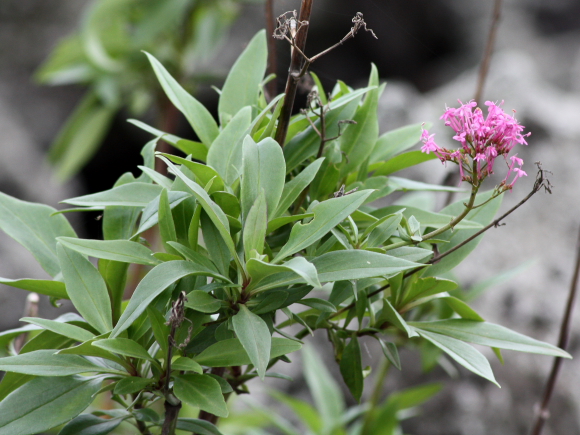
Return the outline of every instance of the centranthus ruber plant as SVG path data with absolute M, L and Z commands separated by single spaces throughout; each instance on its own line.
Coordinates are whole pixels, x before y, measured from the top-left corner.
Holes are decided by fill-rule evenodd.
M 522 170 L 523 160 L 515 155 L 508 158 L 509 154 L 517 144 L 527 145 L 526 139 L 531 133 L 522 134 L 525 127 L 519 124 L 515 118 L 505 113 L 501 107 L 503 101 L 499 105 L 488 100 L 485 104 L 488 108 L 488 114 L 485 118 L 483 112 L 474 100 L 464 104 L 459 100 L 461 106 L 457 108 L 447 108 L 440 119 L 445 120 L 445 125 L 451 127 L 455 132 L 453 139 L 460 143 L 461 147 L 455 151 L 440 147 L 434 142 L 434 135 L 423 129 L 421 139 L 424 144 L 421 150 L 428 154 L 432 152 L 443 162 L 451 161 L 459 165 L 461 180 L 477 186 L 489 175 L 494 173 L 494 162 L 499 157 L 503 157 L 508 167 L 506 176 L 496 189 L 500 193 L 512 189 L 517 179 L 528 175 Z M 508 181 L 513 172 L 513 180 Z
M 328 93 L 312 72 L 315 88 L 308 108 L 292 116 L 291 92 L 318 54 L 305 60 L 304 45 L 308 19 L 301 19 L 284 39 L 292 45 L 294 57 L 286 93 L 268 99 L 264 89 L 267 60 L 267 33 L 258 32 L 235 62 L 220 92 L 217 118 L 187 91 L 152 54 L 147 56 L 162 91 L 189 122 L 199 141 L 178 137 L 137 121 L 131 122 L 153 136 L 142 149 L 143 163 L 135 175 L 128 171 L 110 190 L 63 200 L 74 208 L 59 211 L 0 193 L 0 228 L 31 252 L 50 277 L 43 279 L 0 279 L 0 283 L 48 296 L 52 301 L 69 300 L 76 311 L 51 320 L 31 316 L 20 319 L 28 325 L 0 333 L 0 370 L 8 372 L 0 383 L 0 435 L 30 435 L 58 429 L 60 435 L 108 434 L 175 435 L 177 431 L 208 435 L 227 433 L 218 419 L 229 419 L 231 397 L 251 392 L 251 379 L 288 378 L 274 370 L 279 363 L 287 363 L 315 331 L 322 330 L 331 342 L 342 378 L 354 400 L 364 403 L 349 410 L 327 368 L 311 350 L 304 352 L 305 373 L 321 414 L 293 399 L 285 400 L 305 418 L 312 431 L 292 431 L 275 413 L 263 412 L 260 422 L 276 424 L 287 433 L 369 435 L 402 433 L 399 420 L 439 390 L 439 385 L 422 386 L 384 396 L 382 387 L 390 365 L 403 370 L 398 348 L 411 349 L 427 368 L 455 363 L 497 385 L 489 360 L 469 343 L 490 347 L 501 360 L 501 349 L 570 358 L 566 351 L 488 322 L 467 304 L 469 298 L 449 274 L 478 244 L 484 231 L 496 225 L 502 193 L 513 187 L 513 179 L 488 192 L 479 192 L 483 180 L 493 171 L 495 158 L 512 159 L 508 175 L 523 176 L 521 159 L 507 156 L 516 144 L 526 144 L 522 126 L 491 102 L 486 120 L 473 102 L 446 111 L 444 118 L 463 146 L 455 152 L 438 147 L 420 123 L 379 134 L 378 105 L 383 89 L 376 66 L 371 65 L 368 85 L 356 90 L 339 81 Z M 460 188 L 427 184 L 397 176 L 398 171 L 437 157 L 460 164 L 464 180 L 472 183 L 468 200 L 462 199 L 436 212 L 402 195 L 395 204 L 392 192 L 463 192 Z M 104 240 L 80 239 L 62 212 L 100 212 Z M 365 378 L 373 371 L 362 363 L 365 347 L 379 355 L 372 394 L 364 394 Z M 356 15 L 350 32 L 337 46 L 367 27 L 360 13 Z M 161 140 L 171 144 L 181 156 L 157 150 Z M 423 137 L 425 152 L 411 150 Z M 167 168 L 160 171 L 156 158 Z

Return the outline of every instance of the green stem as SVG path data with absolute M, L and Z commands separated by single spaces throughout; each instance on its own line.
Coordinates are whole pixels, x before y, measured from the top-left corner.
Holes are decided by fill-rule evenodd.
M 479 187 L 473 184 L 471 194 L 469 200 L 464 209 L 462 213 L 455 218 L 448 224 L 427 234 L 422 236 L 422 240 L 427 240 L 435 237 L 443 233 L 448 230 L 453 228 L 467 216 L 469 212 L 473 209 L 476 197 Z M 420 243 L 415 241 L 403 241 L 396 243 L 392 244 L 384 248 L 386 252 L 387 251 L 398 248 L 406 246 L 411 244 L 415 244 Z

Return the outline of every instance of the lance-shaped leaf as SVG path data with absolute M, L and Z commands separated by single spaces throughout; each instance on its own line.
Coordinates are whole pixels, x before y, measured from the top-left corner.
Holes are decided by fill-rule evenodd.
M 245 256 L 247 258 L 251 258 L 251 251 L 254 250 L 260 255 L 263 253 L 264 245 L 268 222 L 266 198 L 265 197 L 263 189 L 255 200 L 253 205 L 246 216 L 243 234 L 243 240 Z
M 222 126 L 245 106 L 255 106 L 258 101 L 259 86 L 263 78 L 266 67 L 267 57 L 267 48 L 265 31 L 263 30 L 255 35 L 231 68 L 223 87 L 220 97 L 218 107 L 220 122 Z
M 0 192 L 0 228 L 7 234 L 31 252 L 43 269 L 53 277 L 57 275 L 60 271 L 56 250 L 56 237 L 62 236 L 75 237 L 77 236 L 65 217 L 59 214 L 53 215 L 56 211 L 53 207 L 22 201 Z
M 420 123 L 399 128 L 388 132 L 384 134 L 377 140 L 370 161 L 372 163 L 391 159 L 394 156 L 406 150 L 419 142 L 423 128 L 428 129 L 430 124 L 424 125 Z
M 372 176 L 388 175 L 406 168 L 431 160 L 438 158 L 435 153 L 427 154 L 421 151 L 411 151 L 392 158 L 386 162 L 378 163 L 368 169 L 374 171 Z
M 216 170 L 210 166 L 191 161 L 174 155 L 163 153 L 159 153 L 177 164 L 183 165 L 195 175 L 196 182 L 205 188 L 210 181 L 212 182 L 211 186 L 208 191 L 209 194 L 219 191 L 225 191 L 225 184 L 223 180 Z
M 263 381 L 270 357 L 272 338 L 268 327 L 265 321 L 260 317 L 252 312 L 244 305 L 240 305 L 240 309 L 238 313 L 232 317 L 232 321 L 235 333 L 246 351 L 259 376 Z
M 201 410 L 206 411 L 219 417 L 228 417 L 228 409 L 222 393 L 221 388 L 217 380 L 208 375 L 199 374 L 175 375 L 174 386 L 174 393 L 177 398 L 184 402 Z
M 401 214 L 409 220 L 413 215 L 420 223 L 422 228 L 428 227 L 439 228 L 449 224 L 457 214 L 434 213 L 414 207 L 394 205 L 379 209 L 371 213 L 374 216 L 380 218 L 393 214 Z M 480 223 L 464 219 L 454 227 L 454 230 L 461 229 L 479 229 L 483 227 Z
M 126 419 L 130 416 L 124 417 L 120 417 L 108 419 L 103 419 L 91 414 L 82 414 L 75 418 L 64 426 L 58 435 L 105 435 L 110 433 Z M 144 378 L 138 378 L 142 380 Z
M 197 362 L 202 365 L 210 367 L 225 367 L 246 365 L 251 363 L 249 356 L 238 338 L 233 338 L 220 341 L 210 346 L 198 355 L 192 358 Z M 271 342 L 270 359 L 296 351 L 300 349 L 302 345 L 298 341 L 277 337 L 272 337 Z
M 66 288 L 64 283 L 59 281 L 28 279 L 26 278 L 14 280 L 0 277 L 0 284 L 2 284 L 21 289 L 57 298 L 58 299 L 68 299 L 68 295 L 66 292 Z
M 124 338 L 115 338 L 111 339 L 105 339 L 93 341 L 92 345 L 110 352 L 133 358 L 148 360 L 156 363 L 156 360 L 150 356 L 146 349 L 138 343 L 136 341 Z
M 169 286 L 178 280 L 186 276 L 193 275 L 209 276 L 229 282 L 229 280 L 221 275 L 198 264 L 193 263 L 189 261 L 170 261 L 161 264 L 152 269 L 141 281 L 135 290 L 128 305 L 111 334 L 110 338 L 114 338 L 129 327 L 145 310 L 150 303 L 164 290 Z
M 362 395 L 364 384 L 362 357 L 360 347 L 358 342 L 358 338 L 355 336 L 350 339 L 349 343 L 345 346 L 340 363 L 340 371 L 343 378 L 350 391 L 357 402 L 359 402 Z
M 177 429 L 188 432 L 192 432 L 201 435 L 223 435 L 223 433 L 219 431 L 217 427 L 205 420 L 190 418 L 178 418 L 176 426 Z
M 172 77 L 158 60 L 147 52 L 146 54 L 160 83 L 169 99 L 179 111 L 183 113 L 186 118 L 202 142 L 208 147 L 210 146 L 219 133 L 218 127 L 210 112 L 198 101 L 183 89 L 179 83 Z
M 55 350 L 51 349 L 49 350 L 38 350 L 25 353 L 15 356 L 0 358 L 0 370 L 5 371 L 40 376 L 67 376 L 80 373 L 97 372 L 113 373 L 125 375 L 127 374 L 121 371 L 96 365 L 81 356 L 75 355 L 71 355 L 55 354 Z
M 182 180 L 192 192 L 219 232 L 224 242 L 235 260 L 238 264 L 240 263 L 235 246 L 231 237 L 229 223 L 227 217 L 220 207 L 212 200 L 204 189 L 198 184 L 191 180 L 175 167 L 169 160 L 162 156 L 161 159 L 165 161 L 168 166 L 169 170 Z
M 376 320 L 378 324 L 382 323 L 383 321 L 387 321 L 399 329 L 407 334 L 409 338 L 416 337 L 418 335 L 414 328 L 410 327 L 407 323 L 397 311 L 388 299 L 384 297 L 383 302 L 383 307 L 380 318 Z
M 150 265 L 154 266 L 160 263 L 153 255 L 153 252 L 145 246 L 139 243 L 127 240 L 93 240 L 63 237 L 59 237 L 58 240 L 64 246 L 85 255 L 97 258 L 127 263 Z
M 207 163 L 219 173 L 227 184 L 230 185 L 240 176 L 242 169 L 242 147 L 243 139 L 248 132 L 251 124 L 251 115 L 252 111 L 251 107 L 245 107 L 239 110 L 233 118 L 225 127 L 213 143 L 208 153 L 207 159 Z
M 325 158 L 321 157 L 313 162 L 305 168 L 294 178 L 284 185 L 280 201 L 275 212 L 269 219 L 282 215 L 294 202 L 299 196 L 302 191 L 312 182 Z
M 365 190 L 340 197 L 327 200 L 320 203 L 313 207 L 311 211 L 314 213 L 314 218 L 306 224 L 297 223 L 293 227 L 288 241 L 274 258 L 273 263 L 279 262 L 283 259 L 311 245 L 325 235 L 333 228 L 357 209 L 372 192 L 371 190 Z
M 572 358 L 567 352 L 551 344 L 536 340 L 532 338 L 516 332 L 502 326 L 486 322 L 464 319 L 451 319 L 431 322 L 408 322 L 415 328 L 448 336 L 461 340 L 481 345 L 498 348 L 565 358 Z
M 57 253 L 66 286 L 68 296 L 75 307 L 85 320 L 102 333 L 110 331 L 113 327 L 112 322 L 111 304 L 108 291 L 104 280 L 96 268 L 81 254 L 66 247 L 59 243 L 57 246 Z
M 477 350 L 473 347 L 457 339 L 447 336 L 419 329 L 415 330 L 424 338 L 446 353 L 457 362 L 469 370 L 499 386 L 495 379 L 491 368 L 487 359 Z
M 20 318 L 20 321 L 30 323 L 64 336 L 80 342 L 83 342 L 94 338 L 94 334 L 93 334 L 87 330 L 75 325 L 69 324 L 60 321 L 29 317 Z
M 6 397 L 0 404 L 0 432 L 5 434 L 18 435 L 30 435 L 44 432 L 70 420 L 79 414 L 89 406 L 95 394 L 99 391 L 102 379 L 72 376 L 70 377 L 40 377 L 32 380 L 19 388 Z
M 290 260 L 282 264 L 278 265 L 267 263 L 257 259 L 250 259 L 247 263 L 247 270 L 252 280 L 248 290 L 259 290 L 261 291 L 285 285 L 285 281 L 289 279 L 295 282 L 303 282 L 316 287 L 321 287 L 316 267 L 313 264 L 302 257 L 295 257 Z M 272 280 L 267 278 L 272 276 Z
M 115 206 L 138 207 L 143 207 L 147 206 L 149 202 L 156 198 L 160 194 L 162 187 L 158 185 L 139 182 L 132 182 L 134 183 L 124 184 L 105 191 L 100 192 L 68 199 L 60 202 L 79 206 L 98 207 Z M 68 234 L 60 234 L 65 236 Z
M 356 171 L 370 155 L 378 138 L 379 130 L 379 126 L 377 114 L 379 95 L 382 89 L 378 89 L 379 81 L 377 67 L 373 63 L 368 83 L 369 87 L 374 86 L 375 88 L 367 93 L 363 104 L 357 110 L 353 119 L 356 123 L 347 126 L 340 139 L 341 150 L 349 157 L 342 169 L 343 176 Z
M 177 254 L 168 242 L 177 242 L 177 237 L 175 225 L 168 198 L 167 190 L 163 189 L 160 195 L 159 200 L 158 218 L 159 220 L 159 230 L 164 247 L 166 252 L 172 254 Z
M 243 219 L 245 220 L 250 210 L 263 189 L 264 192 L 268 215 L 272 215 L 277 207 L 284 188 L 286 167 L 282 150 L 279 144 L 271 138 L 267 138 L 257 144 L 253 140 L 250 135 L 245 137 L 243 144 L 243 167 L 241 185 L 241 206 Z
M 185 306 L 199 312 L 206 313 L 214 313 L 220 309 L 221 305 L 221 301 L 211 296 L 207 293 L 201 290 L 194 290 L 187 294 L 187 301 L 185 302 Z
M 333 251 L 316 258 L 312 261 L 318 272 L 318 276 L 321 282 L 327 282 L 359 279 L 383 276 L 390 276 L 402 271 L 414 268 L 422 265 L 410 261 L 384 254 L 363 250 L 344 250 L 342 251 Z

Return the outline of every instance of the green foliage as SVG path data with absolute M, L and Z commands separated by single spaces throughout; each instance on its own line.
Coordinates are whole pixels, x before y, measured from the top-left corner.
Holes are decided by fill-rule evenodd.
M 453 188 L 428 185 L 391 175 L 428 159 L 414 151 L 405 152 L 419 140 L 418 124 L 379 135 L 377 116 L 378 98 L 382 90 L 374 65 L 366 88 L 353 90 L 340 82 L 322 105 L 293 116 L 284 148 L 272 139 L 280 112 L 280 98 L 267 103 L 261 86 L 266 62 L 265 33 L 259 31 L 241 55 L 228 76 L 221 92 L 218 123 L 151 53 L 147 55 L 165 95 L 185 116 L 202 142 L 192 142 L 134 122 L 157 138 L 144 146 L 140 177 L 124 174 L 111 190 L 62 201 L 85 210 L 103 210 L 103 240 L 78 239 L 62 213 L 0 194 L 0 228 L 30 251 L 54 280 L 0 279 L 3 284 L 71 301 L 80 316 L 69 314 L 54 320 L 26 317 L 27 326 L 0 333 L 0 369 L 9 372 L 0 384 L 0 433 L 28 435 L 66 424 L 61 433 L 109 433 L 125 420 L 144 432 L 144 421 L 156 432 L 164 422 L 152 407 L 161 398 L 167 410 L 178 408 L 181 402 L 219 417 L 228 416 L 227 398 L 248 391 L 247 381 L 254 378 L 283 377 L 271 369 L 301 347 L 307 334 L 323 328 L 331 341 L 344 382 L 357 402 L 365 400 L 364 383 L 369 371 L 363 364 L 360 339 L 366 335 L 377 339 L 387 362 L 401 370 L 398 348 L 427 348 L 435 361 L 441 351 L 472 372 L 496 383 L 488 360 L 470 344 L 563 357 L 570 355 L 557 348 L 484 321 L 466 302 L 455 282 L 441 276 L 465 259 L 481 239 L 461 244 L 494 219 L 501 200 L 473 186 L 469 201 L 458 201 L 437 213 L 414 206 L 378 206 L 375 202 L 398 190 L 457 191 Z M 347 409 L 338 385 L 311 347 L 304 350 L 305 375 L 316 406 L 278 394 L 274 396 L 291 408 L 312 434 L 396 434 L 404 411 L 420 404 L 440 389 L 432 385 L 399 392 L 370 407 L 362 405 Z M 114 19 L 106 49 L 95 40 L 93 15 L 86 30 L 74 43 L 82 46 L 83 59 L 108 75 L 120 74 L 126 66 L 114 55 L 134 48 L 122 34 L 121 21 Z M 218 428 L 201 419 L 174 417 L 172 426 L 199 433 L 219 434 Z M 166 152 L 155 154 L 168 167 L 169 175 L 154 171 L 155 144 L 162 139 L 188 154 L 186 159 Z M 117 407 L 100 418 L 99 410 L 83 415 L 97 393 L 109 391 Z M 137 21 L 144 26 L 155 13 L 172 22 L 179 12 L 154 1 L 155 7 Z M 103 1 L 93 13 L 123 13 L 126 2 Z M 264 420 L 290 434 L 299 433 L 280 417 L 263 411 Z M 165 28 L 137 26 L 134 34 L 144 42 Z M 192 2 L 174 0 L 169 3 L 181 11 Z M 12 342 L 24 334 L 24 346 L 19 350 Z M 211 16 L 209 5 L 196 19 Z M 136 285 L 123 300 L 128 282 Z M 356 120 L 339 132 L 344 120 Z M 300 331 L 285 329 L 300 324 Z

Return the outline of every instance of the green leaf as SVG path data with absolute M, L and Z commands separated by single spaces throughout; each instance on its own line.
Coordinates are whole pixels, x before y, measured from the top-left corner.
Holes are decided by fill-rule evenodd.
M 267 207 L 266 200 L 263 188 L 255 200 L 253 205 L 246 216 L 243 234 L 243 242 L 245 257 L 247 259 L 251 258 L 253 249 L 257 254 L 262 255 L 263 253 L 268 221 L 267 214 Z
M 109 368 L 98 366 L 78 355 L 55 354 L 56 350 L 52 349 L 45 350 L 43 349 L 20 354 L 21 355 L 0 358 L 0 370 L 5 371 L 40 376 L 66 376 L 76 374 L 91 372 L 103 373 L 113 373 L 126 375 L 126 373 Z
M 300 194 L 313 180 L 325 158 L 321 157 L 313 162 L 305 168 L 294 178 L 285 184 L 281 196 L 281 198 L 276 211 L 271 216 L 270 218 L 282 215 L 294 202 Z
M 208 192 L 210 194 L 214 192 L 225 190 L 225 183 L 217 171 L 210 166 L 191 161 L 174 155 L 163 153 L 159 153 L 177 164 L 183 165 L 193 173 L 196 178 L 196 182 L 205 188 L 208 183 L 212 180 L 212 185 Z
M 308 306 L 323 312 L 333 313 L 337 311 L 336 307 L 330 302 L 322 299 L 316 298 L 307 298 L 305 299 L 300 299 L 297 303 Z
M 342 251 L 333 251 L 316 258 L 312 261 L 318 271 L 318 276 L 321 282 L 326 282 L 361 279 L 373 277 L 393 275 L 401 271 L 411 269 L 421 265 L 403 259 L 384 254 L 363 250 L 344 250 Z
M 223 435 L 214 425 L 207 421 L 198 419 L 188 418 L 178 418 L 176 428 L 188 432 L 192 432 L 201 435 Z
M 394 366 L 399 370 L 402 370 L 399 355 L 397 348 L 395 344 L 390 342 L 386 342 L 377 337 L 381 347 L 384 355 L 388 360 Z
M 350 339 L 349 343 L 345 346 L 340 363 L 340 371 L 345 382 L 351 393 L 357 402 L 360 402 L 363 390 L 364 384 L 362 361 L 361 352 L 357 337 L 355 336 Z
M 80 342 L 82 342 L 93 339 L 94 335 L 90 332 L 80 327 L 70 324 L 53 320 L 29 317 L 20 318 L 20 321 L 38 325 L 44 329 L 52 331 L 56 333 Z
M 184 90 L 180 84 L 172 77 L 158 60 L 149 53 L 145 53 L 147 56 L 160 83 L 169 99 L 179 111 L 183 113 L 197 135 L 204 144 L 209 147 L 218 135 L 219 131 L 217 124 L 208 110 L 198 101 Z
M 64 237 L 58 237 L 57 240 L 64 246 L 82 254 L 93 257 L 127 263 L 150 265 L 154 266 L 160 263 L 153 255 L 153 252 L 145 246 L 139 243 L 127 240 L 92 240 Z
M 106 240 L 113 240 L 130 239 L 133 233 L 135 225 L 140 214 L 141 210 L 134 207 L 112 206 L 104 208 L 102 220 L 102 226 L 103 238 Z M 128 172 L 121 175 L 113 187 L 115 187 L 136 182 L 135 176 Z M 144 148 L 146 150 L 147 144 Z
M 384 319 L 400 330 L 406 333 L 409 338 L 412 338 L 418 336 L 417 332 L 415 332 L 414 328 L 410 327 L 400 314 L 396 310 L 391 303 L 387 298 L 383 298 L 383 306 L 382 313 L 380 317 L 377 321 L 377 323 L 381 324 Z
M 159 217 L 158 213 L 159 207 L 159 195 L 146 205 L 142 213 L 140 225 L 135 235 L 139 234 L 152 227 L 158 223 Z M 168 198 L 171 210 L 173 209 L 182 202 L 192 196 L 189 192 L 173 191 L 168 191 Z
M 424 338 L 442 350 L 458 363 L 474 373 L 486 379 L 499 386 L 495 379 L 491 368 L 487 359 L 481 353 L 471 346 L 457 339 L 447 336 L 427 331 L 417 328 L 417 332 Z
M 112 316 L 111 303 L 106 285 L 102 277 L 96 268 L 83 255 L 64 246 L 59 243 L 57 246 L 57 253 L 69 297 L 75 307 L 85 320 L 102 333 L 109 332 L 112 328 Z
M 140 282 L 132 296 L 127 307 L 112 332 L 110 337 L 114 338 L 129 327 L 145 310 L 150 303 L 165 289 L 178 280 L 186 276 L 193 275 L 209 276 L 215 278 L 228 282 L 228 279 L 200 265 L 187 261 L 170 261 L 161 264 L 152 269 Z
M 219 417 L 228 417 L 228 410 L 219 383 L 210 376 L 198 374 L 191 374 L 187 375 L 181 375 L 175 376 L 173 390 L 176 397 L 182 401 L 201 410 L 206 411 Z
M 376 87 L 368 92 L 362 105 L 357 110 L 353 119 L 357 123 L 347 126 L 340 138 L 341 151 L 348 155 L 348 159 L 341 172 L 343 176 L 356 171 L 371 154 L 378 138 L 379 130 L 379 126 L 377 114 L 379 93 L 382 92 L 377 88 L 379 84 L 378 72 L 376 66 L 372 63 L 368 87 Z
M 168 245 L 168 242 L 176 242 L 177 240 L 175 225 L 171 211 L 168 198 L 167 190 L 163 189 L 160 195 L 159 202 L 158 216 L 159 222 L 159 230 L 163 244 L 167 253 L 175 254 L 171 245 Z
M 215 169 L 221 175 L 225 182 L 229 185 L 233 184 L 239 177 L 242 171 L 242 144 L 245 136 L 249 131 L 251 123 L 251 115 L 252 111 L 251 107 L 245 107 L 239 110 L 233 118 L 225 127 L 213 143 L 208 153 L 207 160 L 208 165 Z
M 295 257 L 279 266 L 256 259 L 250 259 L 247 263 L 247 269 L 252 281 L 248 287 L 248 290 L 261 291 L 271 288 L 286 285 L 286 281 L 299 282 L 303 282 L 316 287 L 321 287 L 316 267 L 303 257 Z M 296 275 L 301 278 L 297 279 Z M 273 277 L 270 279 L 266 278 Z
M 172 172 L 184 182 L 192 192 L 219 232 L 223 240 L 236 262 L 236 263 L 240 264 L 236 249 L 230 234 L 230 228 L 228 219 L 219 206 L 212 200 L 204 189 L 198 184 L 189 179 L 170 162 L 166 158 L 161 157 L 167 164 L 171 172 Z
M 266 234 L 269 234 L 281 227 L 287 224 L 295 222 L 295 221 L 313 217 L 315 215 L 312 213 L 302 213 L 304 214 L 299 214 L 287 216 L 283 216 L 272 219 L 268 224 Z
M 366 247 L 376 247 L 381 245 L 393 235 L 397 229 L 404 215 L 397 213 L 394 214 L 389 214 L 370 226 L 369 227 L 371 230 L 368 238 L 366 242 Z M 367 234 L 367 229 L 363 234 L 362 239 Z
M 168 243 L 181 254 L 185 259 L 202 266 L 217 273 L 218 271 L 215 266 L 206 256 L 199 253 L 179 243 L 175 242 Z
M 91 158 L 97 150 L 108 131 L 118 109 L 116 105 L 103 104 L 95 92 L 89 91 L 83 98 L 65 124 L 52 144 L 49 156 L 50 162 L 56 166 L 57 177 L 62 181 L 66 181 L 77 173 Z
M 210 346 L 198 355 L 192 358 L 202 365 L 210 367 L 225 367 L 246 365 L 251 363 L 250 358 L 238 338 L 233 338 L 220 341 Z M 273 337 L 271 342 L 270 359 L 296 351 L 301 348 L 301 344 L 294 340 L 283 338 Z
M 461 340 L 481 345 L 498 348 L 545 355 L 566 358 L 572 358 L 569 354 L 563 350 L 550 344 L 523 335 L 502 326 L 490 323 L 465 319 L 452 319 L 430 322 L 409 322 L 409 324 L 419 329 L 452 337 Z
M 214 313 L 218 311 L 221 307 L 221 301 L 211 296 L 207 293 L 201 290 L 194 290 L 187 294 L 187 301 L 185 302 L 185 306 L 199 312 L 206 313 Z
M 253 140 L 250 136 L 246 136 L 243 143 L 243 162 L 241 186 L 241 207 L 243 220 L 246 218 L 250 210 L 263 189 L 267 208 L 267 212 L 268 216 L 273 215 L 280 200 L 284 188 L 286 168 L 282 149 L 278 143 L 272 138 L 267 138 L 257 144 Z
M 246 351 L 259 376 L 263 381 L 270 357 L 270 353 L 272 342 L 272 338 L 268 327 L 266 323 L 262 318 L 248 310 L 245 305 L 240 305 L 238 313 L 232 317 L 232 322 L 235 333 Z
M 162 355 L 167 355 L 169 347 L 168 342 L 168 337 L 170 333 L 169 327 L 166 323 L 166 320 L 162 313 L 153 307 L 149 306 L 146 310 L 151 326 L 152 331 L 156 341 L 159 345 L 162 353 Z
M 430 124 L 423 126 L 423 124 L 414 124 L 390 131 L 382 135 L 377 141 L 373 150 L 370 161 L 372 163 L 391 159 L 394 156 L 406 150 L 419 142 L 423 128 L 428 129 Z
M 218 107 L 219 116 L 222 127 L 245 106 L 255 106 L 258 102 L 258 98 L 259 86 L 263 78 L 266 67 L 267 55 L 266 35 L 264 29 L 255 35 L 231 68 L 223 87 L 220 97 Z
M 377 163 L 376 165 L 372 165 L 368 170 L 373 171 L 373 176 L 386 176 L 406 168 L 411 167 L 424 162 L 438 158 L 435 154 L 427 154 L 421 151 L 411 151 L 394 157 L 387 161 L 382 163 Z
M 343 220 L 357 209 L 373 191 L 367 190 L 354 193 L 341 197 L 331 199 L 321 202 L 311 209 L 315 216 L 309 223 L 305 224 L 296 223 L 293 227 L 288 242 L 282 248 L 273 260 L 273 264 L 279 262 L 283 259 L 311 245 L 320 239 Z
M 461 188 L 452 187 L 435 184 L 430 184 L 412 180 L 410 179 L 400 177 L 390 176 L 388 179 L 390 188 L 394 191 L 433 191 L 454 192 L 463 193 L 466 191 Z M 369 178 L 369 180 L 374 180 L 380 178 L 380 176 Z
M 403 297 L 398 304 L 402 306 L 406 305 L 415 299 L 428 297 L 440 293 L 448 292 L 457 288 L 457 284 L 453 281 L 440 278 L 430 277 L 425 278 L 420 278 L 414 281 L 405 292 Z
M 97 206 L 101 207 L 112 206 L 141 207 L 145 207 L 160 194 L 162 187 L 157 185 L 139 182 L 135 182 L 127 184 L 121 185 L 105 191 L 73 198 L 61 201 L 63 203 L 80 206 L 87 206 L 92 207 Z M 58 234 L 66 236 L 68 234 Z
M 206 213 L 201 213 L 200 220 L 203 237 L 203 241 L 208 253 L 210 260 L 216 265 L 218 270 L 225 276 L 229 274 L 230 263 L 232 259 L 231 252 L 214 224 Z
M 145 131 L 155 136 L 156 137 L 155 141 L 162 139 L 166 142 L 174 146 L 177 146 L 177 143 L 183 139 L 179 137 L 165 132 L 148 125 L 145 123 L 136 119 L 128 119 L 127 121 L 132 124 Z
M 43 269 L 53 277 L 57 275 L 60 271 L 56 250 L 56 237 L 63 236 L 76 237 L 76 234 L 64 216 L 52 214 L 57 211 L 49 206 L 22 201 L 0 192 L 0 229 L 30 251 Z
M 303 356 L 305 377 L 310 391 L 313 397 L 317 410 L 320 415 L 324 425 L 324 429 L 320 433 L 331 433 L 331 428 L 335 428 L 343 416 L 345 409 L 344 399 L 339 387 L 332 376 L 329 371 L 324 369 L 325 364 L 316 353 L 312 346 L 305 346 Z
M 155 381 L 151 378 L 146 378 L 131 376 L 132 377 L 127 377 L 120 380 L 115 384 L 114 393 L 120 395 L 125 395 L 137 393 L 143 390 Z
M 200 364 L 190 358 L 184 357 L 179 357 L 172 362 L 172 370 L 187 371 L 192 371 L 199 374 L 203 374 L 203 370 Z
M 59 299 L 69 299 L 64 282 L 59 281 L 28 279 L 26 278 L 14 280 L 0 277 L 0 284 L 2 284 L 21 289 L 53 297 Z
M 457 214 L 436 213 L 414 207 L 393 205 L 373 211 L 371 214 L 376 217 L 379 218 L 397 213 L 402 214 L 405 218 L 410 219 L 414 216 L 420 223 L 423 229 L 427 227 L 439 228 L 449 224 Z M 475 221 L 464 219 L 454 227 L 454 231 L 461 229 L 480 229 L 484 226 L 480 223 Z
M 81 414 L 65 425 L 57 435 L 105 435 L 110 433 L 122 423 L 125 417 L 114 418 L 110 419 L 103 419 L 91 414 Z
M 461 318 L 471 320 L 483 322 L 484 320 L 480 315 L 467 304 L 463 301 L 455 297 L 451 296 L 443 298 L 443 299 Z
M 70 377 L 42 377 L 36 378 L 25 384 L 6 397 L 0 404 L 0 431 L 5 434 L 16 435 L 31 435 L 44 432 L 70 420 L 79 414 L 89 406 L 95 394 L 99 391 L 102 380 L 98 378 L 92 378 L 72 376 Z
M 123 356 L 157 362 L 154 358 L 150 356 L 146 349 L 138 343 L 136 341 L 124 338 L 115 338 L 111 339 L 104 339 L 93 341 L 91 345 Z

